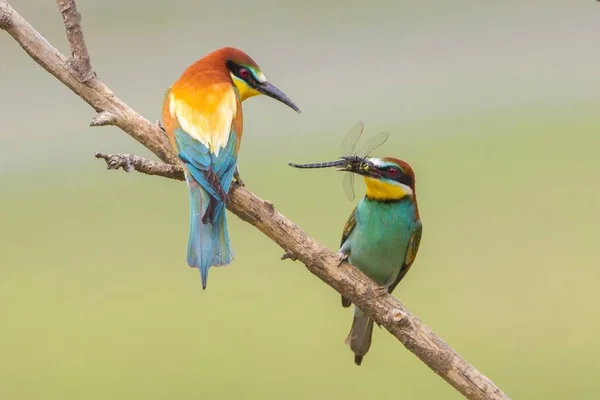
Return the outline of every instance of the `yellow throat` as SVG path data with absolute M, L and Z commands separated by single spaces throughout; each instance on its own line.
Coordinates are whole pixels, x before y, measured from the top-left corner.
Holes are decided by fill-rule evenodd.
M 366 185 L 366 196 L 370 199 L 384 201 L 397 200 L 401 199 L 409 194 L 403 186 L 397 185 L 384 182 L 380 180 L 367 177 L 363 177 Z
M 243 101 L 251 97 L 256 96 L 262 94 L 259 92 L 251 87 L 242 80 L 232 75 L 233 79 L 233 83 L 234 83 L 239 93 L 240 97 L 240 101 Z

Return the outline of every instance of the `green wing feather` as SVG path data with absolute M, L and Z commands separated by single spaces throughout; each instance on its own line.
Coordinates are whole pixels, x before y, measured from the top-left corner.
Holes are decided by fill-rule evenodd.
M 355 217 L 357 209 L 357 205 L 352 212 L 348 220 L 344 226 L 342 236 L 341 242 L 340 246 L 344 246 L 343 245 L 355 227 L 356 225 L 356 221 Z
M 409 243 L 404 263 L 397 278 L 389 287 L 388 292 L 391 294 L 395 288 L 404 277 L 409 270 L 413 263 L 416 257 L 419 247 L 422 235 L 422 224 L 420 220 L 417 220 L 413 229 Z
M 341 244 L 342 247 L 346 241 L 356 225 L 356 219 L 355 217 L 357 209 L 357 205 L 352 212 L 348 220 L 344 226 L 342 235 Z M 350 306 L 351 304 L 350 300 L 347 299 L 342 296 L 341 297 L 342 306 L 346 308 Z

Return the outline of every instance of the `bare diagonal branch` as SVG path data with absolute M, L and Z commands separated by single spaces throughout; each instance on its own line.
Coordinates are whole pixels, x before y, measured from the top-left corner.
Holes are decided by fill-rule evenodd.
M 492 381 L 467 362 L 390 294 L 378 295 L 378 286 L 358 270 L 345 262 L 340 262 L 338 255 L 312 239 L 294 223 L 275 210 L 272 203 L 259 198 L 243 187 L 235 186 L 231 189 L 228 209 L 245 221 L 253 225 L 281 247 L 288 258 L 302 262 L 315 275 L 373 317 L 376 322 L 383 326 L 428 366 L 468 399 L 487 400 L 503 400 L 510 399 Z M 181 163 L 170 149 L 163 130 L 140 115 L 120 100 L 93 74 L 81 32 L 80 19 L 73 0 L 57 0 L 60 6 L 62 2 L 70 7 L 61 7 L 74 59 L 79 61 L 73 65 L 47 41 L 4 0 L 0 0 L 0 28 L 6 30 L 34 60 L 94 108 L 100 114 L 92 121 L 91 126 L 116 125 L 155 154 L 164 164 L 129 154 L 121 155 L 110 155 L 97 153 L 96 157 L 104 159 L 109 169 L 124 169 L 181 180 L 183 176 Z M 89 71 L 92 76 L 83 79 L 80 71 Z

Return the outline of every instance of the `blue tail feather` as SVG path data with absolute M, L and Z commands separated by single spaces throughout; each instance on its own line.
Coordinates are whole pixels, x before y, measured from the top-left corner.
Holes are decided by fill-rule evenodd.
M 210 197 L 209 193 L 191 177 L 188 177 L 188 183 L 190 194 L 190 230 L 188 242 L 188 251 L 187 260 L 189 267 L 200 268 L 203 289 L 206 288 L 208 275 L 208 271 L 211 266 L 220 266 L 229 264 L 233 259 L 233 252 L 230 243 L 227 227 L 226 215 L 224 204 L 220 203 L 217 210 L 213 224 L 202 224 L 202 217 L 207 208 Z
M 225 193 L 229 192 L 237 162 L 237 155 L 236 151 L 237 137 L 234 131 L 231 132 L 227 146 L 219 151 L 218 155 L 208 150 L 206 146 L 189 135 L 180 128 L 174 130 L 180 156 L 186 167 L 186 180 L 188 184 L 190 195 L 190 227 L 188 243 L 188 265 L 200 269 L 203 289 L 205 289 L 207 284 L 208 271 L 211 266 L 221 266 L 229 264 L 233 259 L 233 254 L 230 243 L 227 225 L 225 204 L 217 192 L 208 181 L 204 172 L 211 169 L 219 178 L 221 187 Z M 214 205 L 212 223 L 203 224 L 202 219 L 208 207 L 211 198 L 218 201 Z

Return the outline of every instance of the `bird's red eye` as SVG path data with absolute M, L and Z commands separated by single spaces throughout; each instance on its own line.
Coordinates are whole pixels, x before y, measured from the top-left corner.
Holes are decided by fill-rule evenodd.
M 395 168 L 392 167 L 387 170 L 389 171 L 387 171 L 389 175 L 393 175 L 392 176 L 397 174 L 398 172 L 399 171 Z
M 242 78 L 246 78 L 248 77 L 250 73 L 249 73 L 248 69 L 244 68 L 241 68 L 239 71 L 240 77 Z

